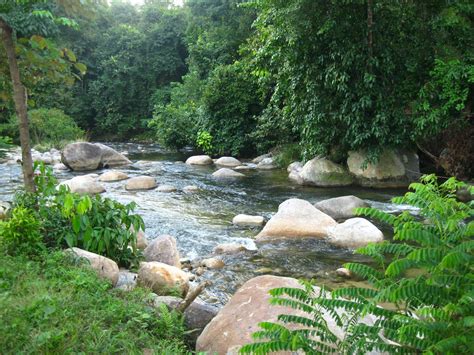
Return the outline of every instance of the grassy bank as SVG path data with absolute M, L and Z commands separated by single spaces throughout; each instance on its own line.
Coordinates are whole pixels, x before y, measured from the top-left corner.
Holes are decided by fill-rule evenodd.
M 33 261 L 21 256 L 5 256 L 0 253 L 0 354 L 35 353 L 117 353 L 138 354 L 149 348 L 154 354 L 181 354 L 187 352 L 183 339 L 183 326 L 179 318 L 173 314 L 165 314 L 158 318 L 157 310 L 147 304 L 148 290 L 138 288 L 130 293 L 112 289 L 108 283 L 99 279 L 93 271 L 85 265 L 73 265 L 73 261 L 59 253 L 53 253 Z

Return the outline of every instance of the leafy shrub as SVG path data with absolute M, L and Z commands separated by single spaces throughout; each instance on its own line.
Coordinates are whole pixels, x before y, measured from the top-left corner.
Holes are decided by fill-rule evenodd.
M 274 159 L 276 164 L 280 167 L 285 168 L 291 163 L 295 161 L 301 161 L 301 148 L 298 144 L 292 143 L 294 144 L 287 144 L 279 147 L 276 150 L 275 158 Z
M 212 141 L 213 137 L 212 136 L 209 132 L 205 131 L 199 131 L 196 140 L 196 144 L 198 148 L 202 149 L 205 153 L 212 154 L 212 148 L 213 150 Z
M 313 293 L 313 288 L 307 283 L 305 289 L 280 288 L 271 291 L 273 304 L 290 306 L 308 312 L 308 317 L 278 316 L 282 322 L 297 324 L 304 329 L 292 330 L 280 325 L 269 323 L 261 324 L 263 330 L 254 334 L 256 339 L 266 339 L 267 341 L 244 346 L 242 352 L 265 353 L 275 350 L 304 350 L 309 353 L 337 352 L 346 354 L 365 353 L 375 350 L 397 353 L 447 353 L 472 354 L 474 333 L 474 280 L 473 276 L 474 246 L 474 211 L 472 202 L 468 205 L 456 200 L 456 191 L 465 185 L 452 178 L 439 185 L 436 176 L 430 175 L 422 178 L 421 182 L 410 185 L 411 191 L 403 197 L 395 198 L 393 202 L 412 205 L 419 208 L 419 216 L 415 217 L 405 211 L 397 217 L 371 208 L 358 209 L 360 213 L 390 224 L 394 230 L 394 241 L 375 244 L 359 249 L 358 253 L 369 256 L 374 260 L 376 267 L 349 262 L 345 267 L 368 281 L 370 287 L 341 288 L 332 292 L 330 297 L 322 297 Z M 322 312 L 329 313 L 345 332 L 344 339 L 339 339 L 328 327 L 322 316 Z M 373 325 L 363 324 L 359 320 L 368 313 L 377 317 Z M 391 307 L 382 308 L 381 303 Z
M 0 158 L 4 157 L 7 150 L 12 146 L 12 142 L 11 138 L 2 136 L 0 136 Z
M 40 231 L 40 222 L 35 215 L 32 210 L 22 207 L 17 207 L 12 210 L 11 217 L 6 221 L 0 221 L 0 249 L 10 255 L 16 255 L 35 256 L 45 249 Z
M 16 196 L 16 204 L 34 211 L 40 223 L 40 230 L 44 237 L 45 243 L 50 247 L 78 247 L 110 258 L 125 266 L 136 266 L 140 257 L 140 253 L 136 246 L 137 240 L 136 233 L 132 231 L 145 230 L 144 222 L 141 217 L 133 214 L 136 204 L 132 203 L 125 205 L 113 200 L 97 195 L 93 197 L 83 196 L 69 192 L 66 186 L 57 187 L 57 181 L 53 175 L 51 169 L 39 164 L 39 173 L 35 178 L 37 193 L 21 193 Z

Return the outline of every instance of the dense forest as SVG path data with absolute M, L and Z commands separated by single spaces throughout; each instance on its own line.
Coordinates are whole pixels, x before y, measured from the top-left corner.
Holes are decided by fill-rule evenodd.
M 243 157 L 272 150 L 281 153 L 288 163 L 292 159 L 310 159 L 317 154 L 329 155 L 335 162 L 342 161 L 350 150 L 367 149 L 374 160 L 385 147 L 418 150 L 424 164 L 445 174 L 465 178 L 472 176 L 473 136 L 472 110 L 474 77 L 472 24 L 474 7 L 471 1 L 337 1 L 295 0 L 291 1 L 189 0 L 182 6 L 175 6 L 172 1 L 150 1 L 139 7 L 123 1 L 113 1 L 108 5 L 99 3 L 72 19 L 73 24 L 66 26 L 45 22 L 37 29 L 31 13 L 18 36 L 24 38 L 21 49 L 25 54 L 21 59 L 32 117 L 48 114 L 62 120 L 71 118 L 89 136 L 106 140 L 151 140 L 175 148 L 192 146 L 210 154 L 229 154 Z M 8 100 L 9 84 L 8 68 L 5 64 L 0 70 L 0 135 L 16 137 L 13 103 Z M 49 68 L 42 66 L 56 50 L 63 54 Z M 65 11 L 51 4 L 39 2 L 36 8 Z
M 251 354 L 293 353 L 317 354 L 474 354 L 474 112 L 474 1 L 467 0 L 0 0 L 0 353 Z

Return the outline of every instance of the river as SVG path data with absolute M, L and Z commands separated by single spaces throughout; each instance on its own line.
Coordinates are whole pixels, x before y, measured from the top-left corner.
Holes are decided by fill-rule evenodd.
M 125 152 L 132 161 L 141 161 L 135 167 L 120 169 L 130 176 L 147 175 L 155 177 L 158 183 L 173 185 L 179 190 L 174 193 L 162 193 L 155 190 L 136 192 L 129 192 L 124 189 L 125 182 L 103 183 L 107 190 L 104 195 L 124 203 L 135 201 L 138 205 L 137 212 L 144 218 L 147 238 L 152 239 L 165 233 L 176 237 L 181 256 L 194 260 L 211 255 L 216 244 L 233 242 L 245 245 L 251 252 L 223 257 L 226 265 L 222 270 L 208 270 L 201 278 L 212 280 L 213 285 L 202 294 L 205 301 L 218 305 L 225 304 L 228 299 L 242 283 L 254 276 L 268 274 L 310 279 L 314 278 L 318 284 L 325 284 L 331 288 L 348 282 L 335 275 L 334 271 L 347 261 L 358 261 L 363 262 L 367 260 L 349 250 L 334 247 L 322 240 L 286 241 L 256 246 L 253 239 L 260 229 L 238 228 L 232 225 L 232 218 L 239 213 L 264 216 L 267 220 L 276 212 L 280 203 L 289 198 L 297 197 L 313 203 L 329 198 L 346 195 L 354 195 L 385 211 L 396 212 L 404 208 L 390 203 L 391 197 L 403 194 L 404 190 L 372 189 L 358 187 L 330 188 L 302 187 L 288 180 L 286 170 L 282 169 L 267 171 L 244 171 L 245 179 L 217 181 L 210 176 L 216 168 L 211 166 L 191 166 L 184 164 L 185 159 L 193 153 L 189 151 L 173 152 L 154 144 L 107 144 L 120 152 Z M 11 200 L 15 190 L 21 185 L 21 171 L 18 165 L 0 164 L 0 200 Z M 188 185 L 197 185 L 200 189 L 199 193 L 185 194 L 181 189 Z M 60 180 L 68 179 L 79 173 L 64 172 L 57 174 Z M 380 226 L 389 238 L 391 232 Z

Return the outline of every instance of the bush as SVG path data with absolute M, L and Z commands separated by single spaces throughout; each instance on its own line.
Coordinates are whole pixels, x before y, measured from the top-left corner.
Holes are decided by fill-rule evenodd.
M 0 249 L 7 254 L 12 255 L 36 256 L 46 249 L 42 241 L 42 236 L 40 232 L 40 223 L 33 212 L 33 211 L 23 207 L 17 207 L 12 210 L 11 217 L 6 221 L 0 221 Z
M 4 157 L 7 150 L 12 147 L 12 142 L 11 138 L 7 137 L 0 136 L 0 158 Z
M 93 197 L 83 196 L 69 192 L 66 186 L 62 186 L 57 190 L 57 182 L 50 169 L 41 164 L 39 164 L 39 174 L 34 178 L 38 191 L 34 194 L 25 192 L 18 194 L 15 199 L 15 204 L 34 212 L 40 224 L 40 231 L 47 246 L 52 248 L 59 247 L 78 247 L 114 259 L 119 265 L 136 267 L 141 256 L 140 252 L 137 248 L 137 239 L 135 231 L 146 229 L 141 217 L 132 213 L 136 206 L 133 202 L 125 205 L 113 200 L 97 195 Z
M 49 147 L 61 148 L 70 141 L 74 141 L 84 139 L 85 134 L 83 130 L 79 128 L 73 119 L 61 110 L 57 109 L 49 109 L 44 108 L 28 111 L 31 141 L 33 145 L 45 145 Z M 7 124 L 3 125 L 2 131 L 13 137 L 18 137 L 18 122 L 16 116 L 12 116 Z
M 371 245 L 358 250 L 358 253 L 369 256 L 374 260 L 376 267 L 353 263 L 344 266 L 368 281 L 370 287 L 341 288 L 332 292 L 329 298 L 314 294 L 311 285 L 306 284 L 305 289 L 283 288 L 272 290 L 272 303 L 308 311 L 308 317 L 278 316 L 282 322 L 297 324 L 304 330 L 290 330 L 280 325 L 269 323 L 261 324 L 264 330 L 254 334 L 255 338 L 271 340 L 248 345 L 241 352 L 265 353 L 276 350 L 303 350 L 308 353 L 335 352 L 347 354 L 369 352 L 375 350 L 392 353 L 427 353 L 472 354 L 474 350 L 472 340 L 474 336 L 474 280 L 472 271 L 474 258 L 474 211 L 472 202 L 468 205 L 456 200 L 456 190 L 467 186 L 452 178 L 439 185 L 436 176 L 430 175 L 422 178 L 421 183 L 411 184 L 411 191 L 403 197 L 394 199 L 395 203 L 408 204 L 419 208 L 419 216 L 415 217 L 405 211 L 397 217 L 371 208 L 358 209 L 360 213 L 390 224 L 394 230 L 394 241 Z M 323 313 L 330 314 L 346 334 L 341 340 L 330 330 L 322 317 Z M 368 313 L 378 317 L 373 325 L 361 324 L 361 318 Z
M 113 354 L 117 353 L 140 354 L 147 348 L 155 354 L 185 354 L 182 316 L 167 311 L 158 316 L 156 309 L 150 306 L 149 290 L 138 288 L 131 291 L 110 290 L 110 284 L 106 281 L 98 278 L 95 272 L 85 264 L 76 264 L 73 258 L 65 256 L 61 253 L 52 253 L 42 260 L 33 261 L 20 257 L 0 256 L 0 334 L 0 348 L 4 354 L 37 353 L 98 353 Z

